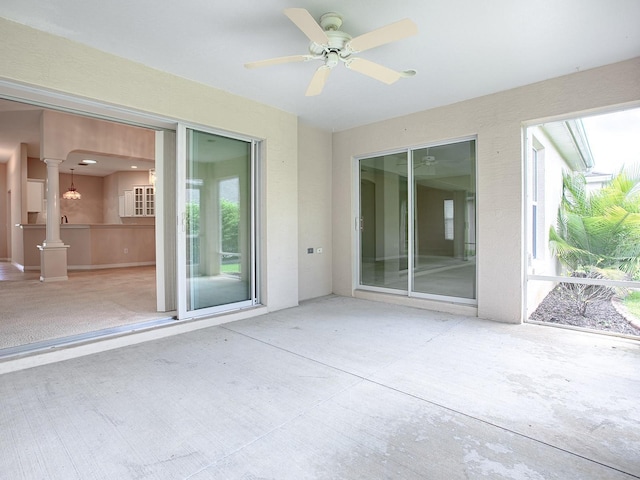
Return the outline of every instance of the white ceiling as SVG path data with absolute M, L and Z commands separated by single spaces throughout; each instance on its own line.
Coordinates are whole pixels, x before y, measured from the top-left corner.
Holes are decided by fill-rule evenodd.
M 640 1 L 634 0 L 375 0 L 299 0 L 293 4 L 283 0 L 236 0 L 229 2 L 205 0 L 183 0 L 179 2 L 159 2 L 155 0 L 111 0 L 107 2 L 92 0 L 1 0 L 0 16 L 40 29 L 155 68 L 295 113 L 305 122 L 328 130 L 337 131 L 447 104 L 635 57 L 640 54 Z M 419 35 L 363 52 L 359 56 L 397 70 L 416 69 L 419 75 L 386 85 L 338 65 L 332 72 L 322 95 L 305 98 L 305 90 L 319 62 L 294 63 L 251 70 L 244 68 L 243 63 L 275 57 L 307 53 L 308 39 L 282 12 L 287 7 L 304 7 L 316 18 L 329 11 L 337 11 L 344 16 L 343 30 L 354 37 L 404 18 L 411 18 L 418 26 Z

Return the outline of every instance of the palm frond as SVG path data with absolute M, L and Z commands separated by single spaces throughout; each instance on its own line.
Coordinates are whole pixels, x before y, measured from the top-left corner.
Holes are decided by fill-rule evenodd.
M 590 267 L 598 267 L 624 272 L 634 278 L 640 276 L 640 167 L 634 171 L 626 170 L 619 173 L 600 190 L 593 192 L 587 191 L 585 176 L 578 172 L 563 172 L 563 192 L 558 211 L 556 227 L 549 230 L 549 245 L 551 250 L 565 267 L 573 271 Z

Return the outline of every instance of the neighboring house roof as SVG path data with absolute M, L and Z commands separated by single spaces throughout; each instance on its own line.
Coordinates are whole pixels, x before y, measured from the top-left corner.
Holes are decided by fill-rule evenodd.
M 585 172 L 594 167 L 594 160 L 590 149 L 588 139 L 581 119 L 563 121 L 543 124 L 541 127 L 562 157 L 563 157 L 572 170 L 577 171 Z

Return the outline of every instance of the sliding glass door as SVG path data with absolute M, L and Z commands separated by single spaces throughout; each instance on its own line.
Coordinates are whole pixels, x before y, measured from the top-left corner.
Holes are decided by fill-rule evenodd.
M 359 160 L 359 185 L 360 269 L 359 288 L 386 291 L 420 297 L 451 300 L 463 303 L 474 303 L 476 298 L 475 227 L 475 139 L 408 150 Z
M 181 282 L 179 300 L 179 316 L 184 319 L 257 304 L 255 277 L 255 214 L 254 203 L 255 143 L 249 140 L 237 139 L 183 127 L 180 147 L 183 151 L 180 186 L 178 194 L 179 210 L 182 214 L 178 245 Z
M 408 165 L 406 152 L 364 159 L 360 160 L 360 216 L 359 220 L 360 236 L 360 283 L 367 286 L 406 291 L 408 287 L 408 188 L 407 177 Z
M 461 142 L 418 149 L 413 151 L 412 183 L 413 187 L 413 247 L 412 290 L 417 293 L 465 299 L 475 299 L 475 282 L 476 274 L 475 249 L 475 139 Z

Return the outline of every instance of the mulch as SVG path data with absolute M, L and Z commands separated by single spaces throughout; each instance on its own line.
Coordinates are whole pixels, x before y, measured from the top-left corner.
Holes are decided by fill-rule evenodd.
M 559 285 L 551 291 L 528 319 L 534 321 L 573 326 L 596 330 L 622 334 L 640 336 L 640 328 L 636 327 L 623 315 L 616 308 L 612 302 L 617 302 L 615 298 L 611 300 L 597 300 L 590 303 L 587 308 L 585 316 L 580 315 L 577 311 L 576 303 L 566 295 L 562 295 Z

